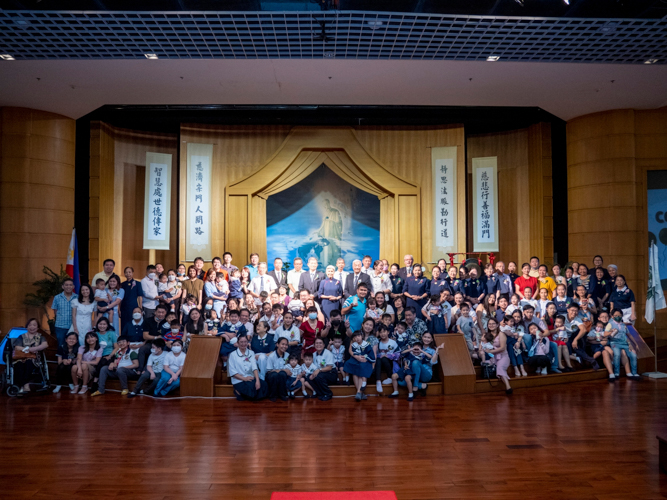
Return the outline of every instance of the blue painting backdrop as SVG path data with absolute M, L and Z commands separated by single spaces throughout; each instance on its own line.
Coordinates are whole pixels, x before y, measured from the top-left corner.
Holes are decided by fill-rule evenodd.
M 299 256 L 304 260 L 304 270 L 309 256 L 317 257 L 319 264 L 318 269 L 322 271 L 330 264 L 335 266 L 338 256 L 346 260 L 346 269 L 351 270 L 352 261 L 369 254 L 374 260 L 379 257 L 380 201 L 376 196 L 359 189 L 345 181 L 323 164 L 309 176 L 293 186 L 268 198 L 266 203 L 267 223 L 267 255 L 270 261 L 277 257 L 290 261 Z

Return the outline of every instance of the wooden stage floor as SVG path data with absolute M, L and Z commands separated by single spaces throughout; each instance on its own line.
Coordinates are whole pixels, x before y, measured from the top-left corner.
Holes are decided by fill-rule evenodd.
M 599 381 L 518 390 L 511 398 L 501 394 L 429 397 L 411 402 L 374 397 L 360 404 L 349 398 L 325 402 L 298 399 L 288 403 L 242 403 L 231 400 L 154 400 L 146 398 L 122 399 L 118 392 L 95 398 L 61 394 L 23 399 L 1 398 L 0 498 L 121 498 L 166 499 L 170 498 L 269 499 L 272 491 L 393 490 L 399 499 L 490 498 L 512 499 L 658 499 L 667 497 L 667 475 L 659 474 L 657 433 L 667 434 L 667 381 L 630 382 L 624 379 L 614 385 Z

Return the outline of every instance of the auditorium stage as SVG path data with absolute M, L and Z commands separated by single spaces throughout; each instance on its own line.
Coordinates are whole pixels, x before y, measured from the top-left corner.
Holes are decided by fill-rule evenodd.
M 170 498 L 269 499 L 272 491 L 393 490 L 399 499 L 492 498 L 523 500 L 532 498 L 627 499 L 655 499 L 667 497 L 667 475 L 658 473 L 658 435 L 667 433 L 667 381 L 643 381 L 637 384 L 624 379 L 615 385 L 599 381 L 517 390 L 514 395 L 494 394 L 420 398 L 413 402 L 373 397 L 359 404 L 350 398 L 324 402 L 298 399 L 287 403 L 245 403 L 207 399 L 155 400 L 140 397 L 128 401 L 115 392 L 98 398 L 61 394 L 2 400 L 1 498 L 123 498 L 166 499 Z

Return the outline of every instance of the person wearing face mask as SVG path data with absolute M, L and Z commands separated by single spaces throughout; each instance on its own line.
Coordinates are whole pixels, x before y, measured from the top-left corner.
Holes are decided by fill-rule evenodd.
M 124 331 L 126 325 L 132 321 L 134 309 L 137 308 L 141 309 L 143 301 L 143 289 L 141 283 L 134 279 L 134 270 L 131 266 L 124 269 L 124 275 L 126 279 L 120 286 L 124 293 L 124 297 L 119 307 L 121 332 Z
M 141 284 L 143 299 L 144 318 L 147 320 L 152 319 L 155 313 L 158 303 L 159 292 L 156 284 L 157 276 L 155 265 L 148 265 L 146 271 L 146 276 L 141 280 Z
M 336 338 L 342 339 L 342 342 L 345 349 L 344 354 L 344 361 L 350 358 L 349 348 L 352 332 L 348 321 L 344 321 L 340 310 L 337 309 L 330 312 L 330 328 L 327 337 L 323 339 L 325 343 L 325 347 L 327 350 Z
M 149 357 L 152 344 L 153 341 L 159 338 L 163 338 L 165 334 L 167 334 L 170 328 L 170 325 L 166 318 L 168 312 L 168 308 L 165 304 L 160 304 L 156 307 L 154 315 L 152 318 L 148 319 L 144 317 L 143 326 L 143 338 L 145 342 L 143 346 L 139 350 L 139 367 L 140 371 L 143 371 L 148 357 Z
M 300 327 L 302 343 L 302 354 L 309 353 L 313 354 L 315 350 L 314 343 L 316 338 L 327 336 L 330 328 L 330 324 L 325 325 L 323 322 L 318 320 L 317 308 L 311 306 L 306 311 L 306 317 Z
M 163 370 L 160 375 L 160 379 L 154 392 L 155 397 L 163 396 L 180 387 L 180 378 L 185 361 L 186 354 L 182 352 L 183 344 L 181 340 L 175 340 L 169 353 L 165 356 L 163 364 Z
M 129 393 L 127 397 L 132 398 L 139 394 L 152 395 L 159 382 L 167 353 L 165 349 L 165 341 L 162 339 L 156 339 L 151 348 L 151 353 L 146 364 L 146 368 L 140 376 L 132 392 Z M 151 384 L 145 389 L 142 388 L 147 381 Z
M 144 331 L 142 310 L 137 306 L 132 312 L 132 320 L 125 325 L 122 330 L 121 335 L 127 338 L 131 349 L 134 350 L 141 348 L 144 344 L 143 330 Z

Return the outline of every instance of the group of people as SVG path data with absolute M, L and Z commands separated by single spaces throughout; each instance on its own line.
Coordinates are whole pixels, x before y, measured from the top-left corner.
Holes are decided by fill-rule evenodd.
M 68 384 L 73 393 L 104 395 L 108 378 L 119 380 L 122 392 L 130 398 L 142 393 L 162 396 L 178 387 L 190 340 L 197 335 L 214 335 L 222 338 L 220 354 L 237 399 L 287 399 L 299 396 L 330 400 L 332 384 L 354 384 L 358 401 L 366 400 L 366 384 L 375 382 L 379 394 L 391 385 L 390 399 L 399 395 L 398 385 L 408 387 L 408 401 L 425 394 L 443 345 L 435 346 L 433 333 L 462 333 L 474 361 L 494 369 L 511 394 L 507 370 L 512 363 L 515 377 L 527 376 L 526 366 L 543 374 L 573 369 L 573 360 L 597 369 L 600 356 L 612 380 L 618 378 L 622 362 L 629 377 L 636 377 L 636 351 L 626 325 L 635 321 L 635 298 L 615 266 L 602 267 L 602 258 L 596 255 L 591 275 L 586 265 L 575 263 L 562 274 L 558 264 L 549 269 L 534 257 L 518 271 L 516 264 L 486 264 L 480 277 L 477 266 L 450 266 L 443 258 L 428 271 L 407 254 L 403 266 L 367 257 L 353 261 L 349 272 L 343 259 L 319 272 L 317 259 L 294 259 L 293 268 L 285 272 L 281 258 L 274 259 L 272 271 L 255 253 L 241 269 L 233 264 L 231 252 L 214 258 L 208 271 L 202 258 L 196 258 L 192 265 L 166 269 L 160 263 L 147 266 L 145 277 L 138 282 L 131 267 L 124 268 L 125 282 L 114 273 L 115 261 L 106 259 L 102 271 L 92 278 L 96 290 L 84 283 L 75 295 L 73 281 L 67 280 L 53 302 L 58 350 L 57 391 Z M 16 339 L 16 349 L 38 349 L 44 344 L 32 337 Z M 130 393 L 128 380 L 138 380 Z

